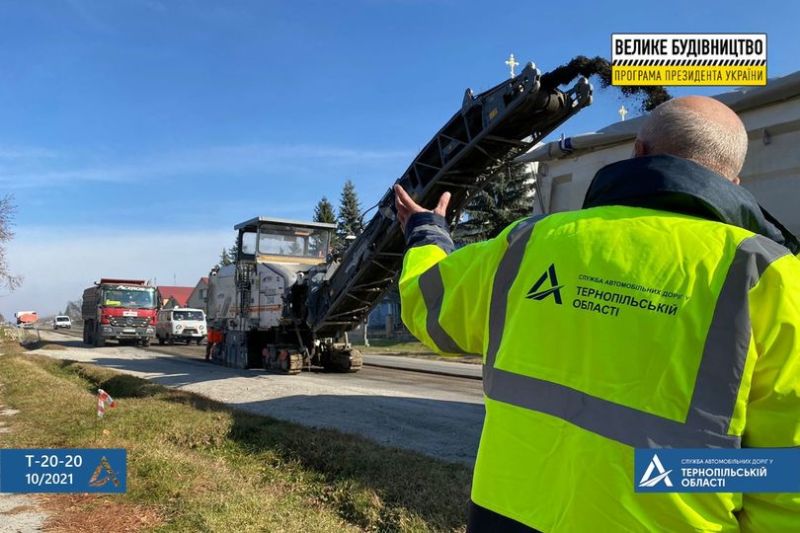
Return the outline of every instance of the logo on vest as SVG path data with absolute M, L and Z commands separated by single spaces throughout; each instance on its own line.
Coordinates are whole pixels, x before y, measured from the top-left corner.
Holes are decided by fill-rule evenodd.
M 663 482 L 668 487 L 674 486 L 669 477 L 672 470 L 666 470 L 660 460 L 657 454 L 654 453 L 653 457 L 650 462 L 644 474 L 639 483 L 639 487 L 655 487 L 658 483 Z M 659 472 L 654 476 L 654 471 Z
M 552 295 L 554 298 L 556 303 L 560 305 L 562 304 L 561 293 L 560 291 L 563 285 L 558 284 L 556 272 L 554 263 L 549 266 L 529 291 L 525 298 L 540 301 Z M 543 284 L 549 280 L 550 289 L 540 290 Z

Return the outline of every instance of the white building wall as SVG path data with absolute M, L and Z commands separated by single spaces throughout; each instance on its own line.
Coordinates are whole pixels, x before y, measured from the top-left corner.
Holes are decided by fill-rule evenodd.
M 743 186 L 750 190 L 762 205 L 795 234 L 800 234 L 800 96 L 777 103 L 745 111 L 740 115 L 748 131 L 750 140 L 748 154 L 741 176 Z M 534 201 L 534 213 L 540 213 L 579 209 L 592 178 L 599 169 L 608 164 L 630 157 L 633 149 L 633 139 L 611 146 L 605 146 L 574 156 L 543 161 L 539 163 L 537 175 L 537 196 Z

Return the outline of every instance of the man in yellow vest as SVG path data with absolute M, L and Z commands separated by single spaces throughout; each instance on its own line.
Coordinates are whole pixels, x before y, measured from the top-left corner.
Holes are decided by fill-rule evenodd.
M 752 448 L 800 446 L 800 270 L 798 240 L 760 208 L 752 196 L 738 184 L 748 142 L 745 128 L 735 113 L 715 99 L 688 96 L 666 102 L 650 113 L 637 137 L 633 158 L 603 167 L 593 179 L 581 210 L 519 220 L 494 239 L 455 250 L 444 217 L 450 195 L 445 192 L 434 212 L 421 208 L 397 185 L 395 205 L 408 245 L 400 281 L 403 320 L 412 333 L 432 348 L 445 353 L 470 353 L 483 355 L 486 416 L 474 472 L 468 529 L 472 531 L 800 531 L 800 493 L 639 493 L 634 491 L 634 448 Z

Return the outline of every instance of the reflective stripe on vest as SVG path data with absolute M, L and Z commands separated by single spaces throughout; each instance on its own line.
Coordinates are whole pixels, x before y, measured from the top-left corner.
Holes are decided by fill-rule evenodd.
M 443 328 L 439 322 L 439 318 L 444 294 L 444 288 L 440 270 L 438 264 L 432 267 L 422 274 L 419 279 L 419 286 L 426 308 L 426 325 L 427 333 L 440 350 L 445 353 L 460 354 L 466 354 Z
M 740 448 L 740 437 L 727 435 L 734 409 L 750 341 L 749 291 L 771 263 L 790 252 L 764 236 L 756 235 L 743 240 L 737 249 L 718 298 L 708 332 L 686 421 L 679 422 L 595 397 L 567 386 L 495 368 L 494 363 L 504 334 L 508 294 L 519 272 L 536 220 L 532 218 L 521 223 L 508 234 L 509 245 L 495 275 L 490 306 L 488 351 L 484 367 L 484 392 L 490 399 L 554 416 L 586 430 L 633 447 L 711 447 Z
M 439 320 L 444 294 L 444 287 L 438 263 L 422 274 L 419 279 L 419 287 L 426 309 L 426 330 L 429 336 L 441 351 L 445 353 L 462 354 L 469 354 L 458 345 L 455 341 L 442 327 Z M 525 219 L 518 223 L 507 236 L 510 243 L 513 236 L 526 229 L 531 227 L 545 215 L 537 215 Z

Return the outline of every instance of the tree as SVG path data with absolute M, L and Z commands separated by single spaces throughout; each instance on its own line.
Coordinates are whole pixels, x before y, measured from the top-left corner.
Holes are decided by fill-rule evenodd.
M 236 240 L 233 245 L 229 248 L 223 248 L 220 254 L 219 260 L 216 266 L 220 268 L 231 264 L 235 263 L 237 258 L 238 252 L 238 245 Z
M 315 207 L 313 217 L 313 222 L 328 223 L 334 224 L 337 222 L 333 206 L 329 201 L 326 196 L 323 196 Z M 334 232 L 331 236 L 331 241 L 329 244 L 329 251 L 338 248 L 338 237 Z M 313 242 L 313 251 L 316 252 L 318 247 L 317 243 Z
M 11 196 L 6 195 L 0 198 L 0 288 L 6 288 L 10 290 L 16 289 L 22 283 L 22 277 L 11 274 L 7 261 L 5 244 L 13 239 L 14 234 L 11 228 L 13 225 L 13 218 L 16 211 L 16 207 L 13 203 Z
M 229 253 L 227 249 L 223 248 L 220 255 L 220 261 L 219 259 L 218 265 L 221 267 L 229 265 L 232 263 Z
M 236 260 L 238 255 L 238 244 L 235 240 L 234 245 L 229 248 L 228 252 L 229 264 L 235 263 Z
M 345 238 L 350 235 L 354 236 L 358 236 L 362 230 L 361 209 L 357 194 L 353 183 L 349 179 L 345 183 L 341 194 L 336 233 L 339 240 L 340 244 L 346 243 Z
M 466 218 L 458 225 L 454 234 L 455 239 L 460 245 L 485 240 L 496 236 L 511 223 L 530 214 L 532 210 L 533 184 L 526 165 L 509 165 L 492 177 L 487 186 L 472 198 L 465 210 Z
M 323 223 L 336 223 L 336 217 L 333 206 L 329 201 L 326 196 L 323 196 L 314 209 L 313 221 Z
M 82 299 L 74 301 L 68 301 L 65 308 L 64 312 L 62 314 L 70 317 L 74 321 L 80 321 L 82 317 Z

